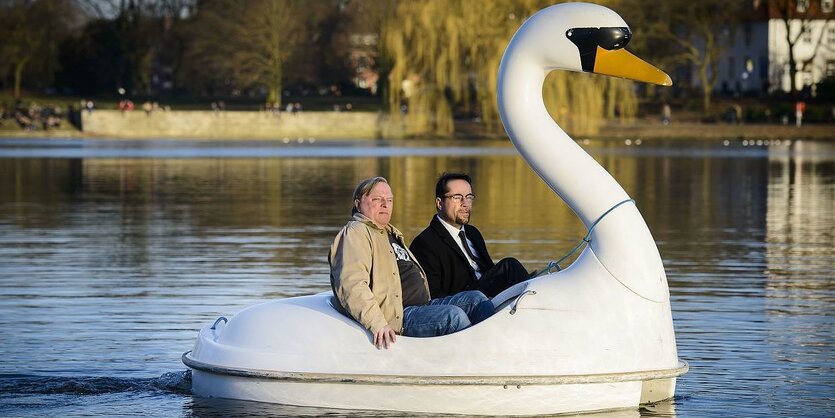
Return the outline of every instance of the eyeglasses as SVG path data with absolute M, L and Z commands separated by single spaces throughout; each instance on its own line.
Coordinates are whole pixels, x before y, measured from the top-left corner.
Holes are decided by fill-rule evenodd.
M 444 198 L 448 198 L 453 200 L 454 202 L 459 203 L 460 203 L 466 200 L 466 202 L 471 203 L 475 200 L 476 196 L 473 194 L 467 194 L 466 196 L 461 194 L 454 194 L 452 195 L 445 195 Z
M 377 205 L 381 205 L 385 202 L 386 204 L 391 205 L 393 202 L 393 197 L 372 197 L 371 199 L 372 203 L 376 204 Z

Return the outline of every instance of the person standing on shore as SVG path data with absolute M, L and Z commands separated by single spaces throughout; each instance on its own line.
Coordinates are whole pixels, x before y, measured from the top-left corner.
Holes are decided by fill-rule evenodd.
M 806 106 L 804 101 L 800 100 L 798 100 L 795 104 L 796 126 L 798 128 L 802 126 L 802 122 L 804 111 L 805 113 Z
M 671 109 L 668 103 L 665 102 L 662 107 L 662 124 L 667 126 L 670 122 L 671 118 Z

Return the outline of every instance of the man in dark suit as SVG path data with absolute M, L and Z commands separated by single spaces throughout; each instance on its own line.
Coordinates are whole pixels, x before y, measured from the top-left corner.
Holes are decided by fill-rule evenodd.
M 479 290 L 487 296 L 492 298 L 502 291 L 513 285 L 528 279 L 530 275 L 516 258 L 505 258 L 495 264 L 490 256 L 480 231 L 469 223 L 470 214 L 475 198 L 472 190 L 470 177 L 466 174 L 452 173 L 444 173 L 439 179 L 436 185 L 436 203 L 437 215 L 433 216 L 428 227 L 419 234 L 411 244 L 410 249 L 426 272 L 431 296 L 437 298 L 455 294 L 465 290 Z

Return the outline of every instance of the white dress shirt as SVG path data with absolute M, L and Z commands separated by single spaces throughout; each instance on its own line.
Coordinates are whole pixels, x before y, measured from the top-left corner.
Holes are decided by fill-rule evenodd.
M 459 229 L 447 222 L 438 215 L 436 215 L 437 218 L 450 234 L 454 241 L 459 247 L 467 259 L 475 274 L 477 281 L 482 276 L 482 272 L 480 271 L 477 263 L 469 256 L 469 252 L 464 249 L 459 238 L 459 232 L 464 229 L 464 225 Z M 472 254 L 476 254 L 477 252 L 471 240 L 467 237 L 467 244 Z M 466 237 L 466 230 L 465 235 Z

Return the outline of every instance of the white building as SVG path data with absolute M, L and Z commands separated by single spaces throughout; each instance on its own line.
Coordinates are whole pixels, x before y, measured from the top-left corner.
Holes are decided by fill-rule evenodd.
M 720 38 L 722 42 L 728 42 L 728 47 L 720 57 L 718 64 L 719 78 L 715 90 L 723 92 L 790 91 L 789 45 L 786 39 L 786 26 L 782 11 L 775 4 L 780 2 L 770 2 L 762 0 L 753 0 L 750 5 L 751 9 L 734 30 L 725 29 Z M 815 84 L 828 77 L 835 77 L 835 25 L 834 16 L 835 0 L 782 0 L 789 2 L 787 10 L 790 35 L 792 39 L 799 37 L 794 47 L 795 62 L 798 69 L 795 85 L 798 91 Z M 799 68 L 814 55 L 813 59 L 805 69 Z M 693 74 L 693 85 L 699 85 L 699 80 Z

